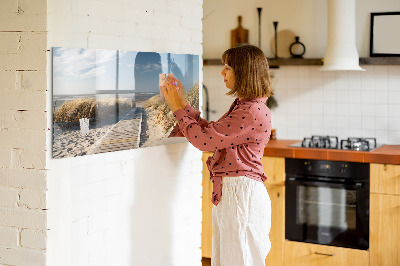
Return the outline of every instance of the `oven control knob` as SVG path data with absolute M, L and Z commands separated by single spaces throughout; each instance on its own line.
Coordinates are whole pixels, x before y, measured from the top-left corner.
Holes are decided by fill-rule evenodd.
M 345 173 L 347 168 L 347 164 L 342 164 L 340 171 L 341 174 L 344 174 Z
M 305 166 L 307 171 L 311 171 L 312 169 L 311 162 L 305 162 Z

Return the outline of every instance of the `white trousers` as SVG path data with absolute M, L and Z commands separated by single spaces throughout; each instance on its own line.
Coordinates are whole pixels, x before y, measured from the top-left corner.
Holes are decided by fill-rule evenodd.
M 271 224 L 271 202 L 267 191 L 263 183 L 244 176 L 238 177 L 222 177 L 222 195 L 221 200 L 217 206 L 213 205 L 212 216 L 213 231 L 212 244 L 212 253 L 211 266 L 260 266 L 265 265 L 265 259 L 271 247 L 269 235 Z

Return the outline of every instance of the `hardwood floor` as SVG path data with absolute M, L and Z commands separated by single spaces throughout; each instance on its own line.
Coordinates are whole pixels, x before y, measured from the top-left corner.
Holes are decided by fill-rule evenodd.
M 211 259 L 209 258 L 204 258 L 203 256 L 202 261 L 202 266 L 211 266 Z

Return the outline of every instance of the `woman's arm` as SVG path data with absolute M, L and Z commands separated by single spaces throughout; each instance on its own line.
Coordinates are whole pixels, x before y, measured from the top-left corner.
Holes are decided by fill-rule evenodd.
M 175 118 L 178 120 L 180 130 L 185 137 L 189 140 L 191 144 L 202 151 L 209 151 L 217 149 L 222 149 L 236 146 L 250 142 L 257 142 L 257 133 L 256 127 L 263 127 L 263 124 L 258 124 L 253 115 L 249 110 L 238 109 L 231 112 L 228 116 L 221 118 L 218 122 L 210 123 L 207 126 L 203 127 L 194 119 L 186 114 L 184 110 L 178 108 L 174 113 Z

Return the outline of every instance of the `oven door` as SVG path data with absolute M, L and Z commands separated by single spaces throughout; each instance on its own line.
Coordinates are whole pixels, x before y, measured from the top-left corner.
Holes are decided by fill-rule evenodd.
M 354 183 L 323 181 L 317 179 L 312 181 L 308 178 L 290 177 L 286 177 L 286 202 L 285 213 L 286 217 L 285 230 L 286 239 L 296 241 L 360 249 L 367 250 L 369 245 L 369 187 L 368 183 Z

